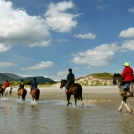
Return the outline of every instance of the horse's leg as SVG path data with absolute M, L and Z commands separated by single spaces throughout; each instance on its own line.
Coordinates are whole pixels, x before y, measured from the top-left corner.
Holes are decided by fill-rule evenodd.
M 74 107 L 76 107 L 77 103 L 77 99 L 76 95 L 74 95 L 75 103 Z
M 69 102 L 71 95 L 72 94 L 66 94 L 67 100 L 67 106 L 70 106 L 68 105 L 72 103 Z
M 118 109 L 119 112 L 121 112 L 123 107 L 124 101 L 122 99 L 121 104 Z
M 4 94 L 3 90 L 1 94 L 2 94 L 2 98 L 3 96 L 3 92 Z
M 126 100 L 126 96 L 123 101 L 125 106 L 127 110 L 131 113 L 133 112 L 132 108 L 128 106 Z

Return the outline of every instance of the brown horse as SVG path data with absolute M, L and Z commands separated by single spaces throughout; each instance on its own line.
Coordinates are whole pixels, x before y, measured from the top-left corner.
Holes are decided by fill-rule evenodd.
M 20 88 L 18 91 L 17 96 L 18 94 L 18 99 L 20 99 L 20 97 L 21 97 L 23 101 L 24 101 L 27 94 L 27 90 L 24 88 Z
M 121 104 L 119 107 L 118 111 L 122 111 L 123 105 L 127 108 L 127 109 L 131 114 L 133 112 L 132 108 L 127 105 L 127 101 L 126 101 L 129 97 L 133 97 L 133 85 L 134 83 L 133 82 L 127 83 L 122 87 L 124 88 L 121 87 L 122 80 L 121 75 L 122 74 L 114 74 L 113 79 L 113 84 L 118 86 L 120 94 L 121 94 L 121 92 L 122 90 L 120 89 L 123 89 L 124 94 L 125 95 L 121 95 L 122 99 Z
M 77 99 L 80 100 L 81 100 L 83 106 L 84 104 L 82 101 L 83 97 L 82 99 L 82 86 L 78 83 L 73 83 L 69 86 L 71 87 L 69 88 L 66 95 L 67 99 L 67 106 L 70 106 L 68 105 L 72 103 L 70 102 L 69 102 L 71 95 L 74 95 L 75 103 L 75 108 L 77 104 Z M 67 81 L 65 80 L 61 80 L 61 83 L 60 87 L 61 89 L 66 85 Z
M 34 88 L 33 90 L 32 88 L 31 94 L 32 98 L 34 101 L 38 101 L 40 96 L 40 89 L 36 88 Z
M 1 86 L 0 89 L 0 98 L 3 97 L 4 90 Z

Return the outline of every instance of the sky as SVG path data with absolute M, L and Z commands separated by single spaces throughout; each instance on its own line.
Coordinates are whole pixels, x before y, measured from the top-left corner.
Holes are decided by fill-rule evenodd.
M 49 77 L 54 80 L 66 79 L 68 73 L 68 69 L 72 68 L 75 78 L 84 77 L 93 73 L 101 73 L 105 72 L 112 73 L 121 73 L 124 67 L 123 64 L 128 61 L 134 70 L 134 0 L 68 0 L 64 1 L 60 0 L 0 0 L 0 73 L 13 73 L 22 77 L 41 76 Z

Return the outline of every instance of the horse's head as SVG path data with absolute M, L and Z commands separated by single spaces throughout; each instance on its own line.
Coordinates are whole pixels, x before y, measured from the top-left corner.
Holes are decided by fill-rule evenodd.
M 113 78 L 113 83 L 114 85 L 118 85 L 119 86 L 122 81 L 122 79 L 121 74 L 117 73 L 119 74 L 114 73 Z
M 60 89 L 61 87 L 61 89 L 65 86 L 67 81 L 65 79 L 61 79 Z

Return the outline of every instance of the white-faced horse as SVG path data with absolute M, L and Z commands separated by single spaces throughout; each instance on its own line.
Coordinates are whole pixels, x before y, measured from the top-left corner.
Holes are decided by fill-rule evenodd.
M 133 92 L 134 94 L 133 89 L 133 87 L 134 83 L 132 82 L 130 82 L 123 85 L 125 86 L 121 87 L 122 80 L 121 75 L 122 74 L 114 74 L 113 79 L 113 83 L 114 85 L 118 85 L 119 91 L 121 95 L 122 99 L 121 104 L 118 109 L 118 111 L 122 111 L 123 105 L 124 105 L 129 112 L 132 113 L 133 111 L 131 107 L 127 105 L 127 101 L 126 101 L 129 97 L 133 97 Z M 123 88 L 123 90 L 124 94 L 122 96 L 121 92 Z
M 12 91 L 12 87 L 7 87 L 4 92 L 5 98 L 8 99 L 9 99 L 9 98 L 11 95 Z

